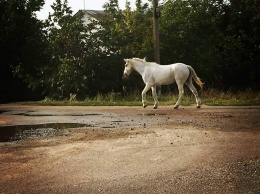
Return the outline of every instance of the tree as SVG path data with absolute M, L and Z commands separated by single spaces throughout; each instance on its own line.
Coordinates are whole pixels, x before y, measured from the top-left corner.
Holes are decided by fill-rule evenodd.
M 126 81 L 121 79 L 124 66 L 123 65 L 124 61 L 123 60 L 124 58 L 141 57 L 139 58 L 147 57 L 148 59 L 152 58 L 153 54 L 152 33 L 152 14 L 151 10 L 148 6 L 148 4 L 144 4 L 139 0 L 136 1 L 136 10 L 131 10 L 130 2 L 126 2 L 125 10 L 120 10 L 118 5 L 118 1 L 112 0 L 104 5 L 105 11 L 105 15 L 104 20 L 101 21 L 100 24 L 103 30 L 101 31 L 99 36 L 104 44 L 104 46 L 109 52 L 109 57 L 106 58 L 114 66 L 111 69 L 111 76 L 116 78 L 115 82 L 114 87 L 117 91 L 122 92 L 122 87 L 135 90 L 136 89 L 140 89 L 143 87 L 143 83 L 139 75 L 133 74 L 131 79 Z
M 28 82 L 30 88 L 35 89 L 34 84 L 34 75 L 36 74 L 35 69 L 45 63 L 45 53 L 46 44 L 42 22 L 36 18 L 35 12 L 40 10 L 44 3 L 44 0 L 35 1 L 33 0 L 0 0 L 0 59 L 0 74 L 1 72 L 0 81 L 0 102 L 5 102 L 30 99 L 30 92 L 27 87 Z M 21 83 L 24 80 L 27 84 Z
M 259 79 L 260 73 L 260 69 L 259 65 L 260 61 L 260 50 L 259 46 L 260 38 L 260 34 L 259 1 L 251 0 L 231 0 L 229 4 L 225 6 L 225 10 L 222 17 L 219 21 L 219 26 L 220 26 L 224 36 L 223 40 L 219 45 L 219 52 L 221 57 L 220 64 L 220 74 L 222 75 L 224 84 L 226 88 L 232 87 L 241 89 L 244 88 L 249 87 L 260 90 L 260 83 Z
M 54 12 L 50 14 L 48 19 L 46 23 L 48 35 L 48 40 L 49 44 L 48 51 L 52 57 L 48 65 L 43 66 L 41 72 L 43 72 L 41 76 L 42 82 L 46 90 L 45 91 L 48 96 L 56 99 L 60 99 L 69 98 L 71 94 L 80 94 L 85 85 L 85 80 L 84 69 L 85 65 L 83 36 L 84 30 L 83 24 L 80 18 L 75 18 L 73 17 L 71 8 L 68 5 L 67 0 L 65 0 L 62 4 L 61 0 L 55 0 L 57 1 L 51 6 Z
M 186 1 L 176 0 L 165 1 L 162 11 L 161 24 L 161 37 L 162 61 L 167 63 L 180 61 L 190 64 L 195 67 L 199 74 L 207 84 L 206 87 L 218 87 L 222 89 L 236 88 L 239 89 L 250 87 L 259 89 L 259 64 L 260 60 L 259 51 L 259 16 L 258 12 L 259 5 L 259 1 L 251 0 L 241 1 L 243 0 L 233 0 L 229 1 L 221 0 L 216 1 L 212 0 L 201 0 L 197 1 L 189 0 Z
M 119 54 L 115 43 L 111 44 L 110 43 L 111 38 L 99 22 L 94 20 L 86 26 L 83 25 L 82 17 L 83 13 L 73 17 L 71 9 L 68 6 L 67 1 L 56 0 L 56 1 L 52 6 L 54 13 L 50 15 L 47 21 L 47 26 L 49 46 L 49 53 L 51 53 L 51 59 L 50 64 L 43 67 L 43 84 L 47 90 L 46 93 L 49 97 L 56 99 L 69 99 L 71 94 L 76 95 L 78 99 L 83 99 L 87 96 L 93 96 L 99 93 L 109 92 L 116 88 L 119 83 L 115 64 L 114 66 L 115 58 L 110 56 Z
M 216 53 L 216 46 L 221 38 L 214 19 L 211 15 L 212 4 L 207 1 L 195 1 L 189 0 L 185 1 L 179 0 L 174 1 L 168 1 L 163 5 L 160 23 L 161 51 L 161 61 L 166 64 L 176 62 L 182 62 L 193 66 L 196 70 L 198 74 L 202 77 L 204 82 L 209 83 L 211 82 L 215 67 L 218 65 L 218 56 Z

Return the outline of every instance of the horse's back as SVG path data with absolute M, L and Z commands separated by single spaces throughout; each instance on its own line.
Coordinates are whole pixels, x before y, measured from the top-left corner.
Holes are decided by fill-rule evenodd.
M 164 65 L 160 65 L 160 69 L 161 68 L 167 71 L 173 72 L 176 75 L 174 76 L 178 75 L 183 76 L 183 75 L 187 75 L 188 74 L 189 76 L 189 70 L 186 64 L 182 63 L 173 63 L 175 64 Z
M 157 84 L 158 85 L 166 85 L 176 82 L 174 81 L 180 82 L 180 81 L 184 83 L 187 79 L 189 75 L 189 71 L 186 65 L 182 63 L 174 63 L 176 64 L 164 65 L 155 65 L 151 68 L 146 69 L 149 71 L 146 74 L 145 79 L 146 81 L 151 80 L 155 80 L 151 82 L 153 82 Z
M 181 83 L 186 83 L 184 82 L 188 79 L 190 72 L 186 64 L 182 63 L 173 63 L 175 64 L 165 65 L 161 65 L 162 68 L 164 68 L 169 71 L 171 75 L 169 76 L 174 77 L 174 79 L 175 81 Z

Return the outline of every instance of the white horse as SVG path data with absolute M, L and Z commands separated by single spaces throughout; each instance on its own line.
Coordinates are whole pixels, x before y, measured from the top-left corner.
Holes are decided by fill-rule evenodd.
M 128 77 L 134 69 L 141 75 L 143 80 L 145 84 L 145 87 L 142 92 L 142 101 L 144 109 L 147 105 L 146 100 L 146 95 L 147 91 L 151 88 L 152 89 L 152 93 L 154 100 L 154 104 L 153 109 L 157 109 L 158 105 L 158 101 L 156 91 L 156 85 L 167 85 L 171 84 L 175 82 L 177 83 L 179 92 L 179 96 L 178 100 L 174 106 L 175 110 L 179 107 L 184 93 L 183 85 L 186 84 L 190 89 L 196 98 L 197 108 L 201 108 L 201 101 L 198 95 L 198 93 L 192 82 L 192 77 L 202 90 L 203 84 L 200 79 L 196 74 L 194 70 L 191 66 L 182 63 L 178 63 L 167 65 L 160 65 L 156 63 L 152 62 L 148 62 L 147 63 L 145 59 L 134 58 L 130 59 L 124 59 L 125 63 L 126 61 L 124 72 L 124 77 Z

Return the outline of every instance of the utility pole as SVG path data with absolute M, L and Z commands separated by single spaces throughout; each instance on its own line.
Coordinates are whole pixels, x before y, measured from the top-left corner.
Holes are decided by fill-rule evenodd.
M 159 39 L 159 21 L 160 14 L 158 4 L 158 0 L 153 0 L 153 31 L 154 47 L 154 59 L 156 63 L 160 64 L 160 56 Z M 162 86 L 158 85 L 156 87 L 157 94 L 160 95 L 161 93 L 161 87 Z
M 160 56 L 159 39 L 159 20 L 158 22 L 160 15 L 160 14 L 158 6 L 158 0 L 153 0 L 153 30 L 154 47 L 154 59 L 156 63 L 160 64 Z

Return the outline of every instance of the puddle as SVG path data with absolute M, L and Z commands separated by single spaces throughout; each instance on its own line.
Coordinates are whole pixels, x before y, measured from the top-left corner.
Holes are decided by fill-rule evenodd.
M 67 116 L 99 116 L 103 114 L 90 113 L 92 114 L 76 114 L 64 115 Z
M 17 116 L 29 114 L 30 113 L 34 111 L 27 111 L 25 112 L 23 111 L 21 112 L 16 113 L 18 112 L 12 112 L 11 111 L 12 115 L 17 115 Z M 8 110 L 8 112 L 9 112 L 9 111 Z
M 4 110 L 0 110 L 0 114 L 4 114 L 13 115 L 21 116 L 36 117 L 40 117 L 57 116 L 99 116 L 103 114 L 93 113 L 73 113 L 63 114 L 55 112 L 56 113 L 42 113 L 40 114 L 34 111 L 16 111 Z
M 55 116 L 98 116 L 103 114 L 38 114 L 22 113 L 17 113 L 19 114 L 15 114 L 13 115 L 18 115 L 32 117 L 40 117 Z
M 33 114 L 23 113 L 20 113 L 16 114 L 12 114 L 15 115 L 24 116 L 35 117 L 39 117 L 52 116 L 56 116 L 58 115 L 50 114 Z
M 107 129 L 114 129 L 116 127 L 114 126 L 104 126 L 100 128 Z
M 149 113 L 145 114 L 138 114 L 136 115 L 147 116 L 155 116 L 166 115 L 168 114 L 162 113 Z
M 27 125 L 18 125 L 4 126 L 0 126 L 0 142 L 8 142 L 13 141 L 22 140 L 30 138 L 44 137 L 51 136 L 55 136 L 59 134 L 61 129 L 74 128 L 84 127 L 88 127 L 90 126 L 86 124 L 76 123 L 47 123 L 47 124 Z
M 31 114 L 25 113 L 20 115 L 31 117 L 38 117 L 53 116 L 98 116 L 103 114 L 91 114 L 93 113 L 89 114 Z
M 3 112 L 8 112 L 8 110 L 0 110 L 0 114 L 5 113 Z

